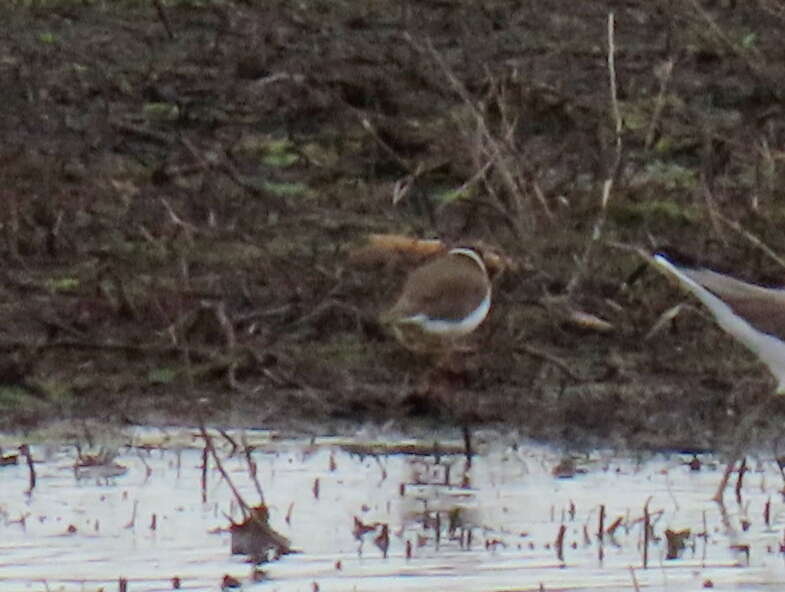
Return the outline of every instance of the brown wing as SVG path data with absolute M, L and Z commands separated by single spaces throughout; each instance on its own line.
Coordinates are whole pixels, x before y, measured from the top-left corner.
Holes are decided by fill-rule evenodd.
M 401 297 L 389 314 L 400 317 L 410 316 L 424 313 L 430 318 L 447 320 L 463 318 L 475 310 L 489 293 L 490 285 L 486 275 L 471 259 L 461 256 L 448 256 L 436 260 L 417 269 L 409 276 L 403 290 Z
M 723 300 L 735 313 L 746 320 L 750 325 L 759 330 L 785 340 L 785 290 L 766 288 L 745 282 L 708 270 L 689 270 L 682 269 L 683 273 Z

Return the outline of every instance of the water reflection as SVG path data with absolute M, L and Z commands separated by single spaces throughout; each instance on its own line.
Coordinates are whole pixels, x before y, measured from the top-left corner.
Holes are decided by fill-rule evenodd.
M 723 471 L 710 456 L 701 456 L 697 468 L 691 455 L 657 455 L 642 459 L 600 451 L 572 458 L 543 446 L 492 444 L 467 467 L 458 442 L 441 442 L 437 455 L 414 442 L 351 442 L 338 439 L 280 440 L 265 432 L 233 434 L 234 446 L 217 432 L 213 437 L 226 479 L 211 460 L 204 472 L 203 442 L 195 431 L 146 429 L 127 434 L 128 445 L 115 444 L 109 475 L 79 465 L 74 445 L 30 445 L 37 480 L 30 494 L 30 468 L 24 463 L 0 467 L 3 535 L 0 541 L 0 585 L 1 589 L 56 590 L 117 589 L 118 578 L 127 578 L 129 591 L 172 589 L 175 577 L 184 590 L 217 590 L 226 574 L 243 583 L 243 589 L 278 590 L 399 590 L 635 590 L 682 590 L 741 585 L 744 590 L 772 589 L 785 578 L 782 548 L 785 513 L 781 476 L 773 460 L 748 461 L 739 504 L 729 498 L 724 515 L 710 498 Z M 227 478 L 250 505 L 266 502 L 271 526 L 299 552 L 255 568 L 241 556 L 230 556 L 229 524 L 243 518 Z M 649 569 L 642 569 L 645 551 Z

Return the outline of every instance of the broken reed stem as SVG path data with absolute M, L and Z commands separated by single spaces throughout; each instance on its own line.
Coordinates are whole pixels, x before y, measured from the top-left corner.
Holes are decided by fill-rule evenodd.
M 202 503 L 207 503 L 207 486 L 208 472 L 209 452 L 205 443 L 202 453 L 201 481 Z
M 145 483 L 148 481 L 152 474 L 152 469 L 146 459 L 141 449 L 136 448 L 137 456 L 144 466 L 145 468 Z
M 648 565 L 648 550 L 650 534 L 650 524 L 649 503 L 652 498 L 648 498 L 643 509 L 644 515 L 643 526 L 644 530 L 643 543 L 643 569 L 647 569 Z
M 566 290 L 567 294 L 572 294 L 580 284 L 587 272 L 596 245 L 602 237 L 607 217 L 607 207 L 611 197 L 613 186 L 621 164 L 622 154 L 622 120 L 618 103 L 616 74 L 615 67 L 615 46 L 614 35 L 615 25 L 614 12 L 609 12 L 608 17 L 608 25 L 607 29 L 608 45 L 607 65 L 608 69 L 611 110 L 614 126 L 615 141 L 614 160 L 603 183 L 601 197 L 601 209 L 583 253 L 579 261 L 575 272 L 568 284 Z
M 248 445 L 244 432 L 242 438 L 243 449 L 249 473 L 258 495 L 261 504 L 265 504 L 265 497 L 260 483 L 258 479 L 258 467 L 252 456 L 253 448 Z
M 702 510 L 702 527 L 703 527 L 701 535 L 699 535 L 703 540 L 703 544 L 701 560 L 705 565 L 708 548 L 709 532 L 707 522 L 707 514 L 706 510 Z
M 605 506 L 601 505 L 599 510 L 598 529 L 597 536 L 600 543 L 604 542 L 603 541 L 604 526 L 605 512 Z
M 563 549 L 564 543 L 564 539 L 566 531 L 566 525 L 561 524 L 554 544 L 558 560 L 562 562 L 564 561 L 564 553 Z
M 235 439 L 231 437 L 231 436 L 224 428 L 216 428 L 220 435 L 230 444 L 231 448 L 230 452 L 229 452 L 228 456 L 232 458 L 239 448 L 239 446 Z
M 716 217 L 722 222 L 739 234 L 756 247 L 760 249 L 769 257 L 782 267 L 785 268 L 785 259 L 781 258 L 777 253 L 757 236 L 744 228 L 737 222 L 729 219 L 718 212 L 717 211 Z
M 125 526 L 126 529 L 133 529 L 135 526 L 135 522 L 139 503 L 138 500 L 134 500 L 131 517 L 129 521 Z
M 735 492 L 737 504 L 741 505 L 742 502 L 741 493 L 743 485 L 743 481 L 744 475 L 747 471 L 747 460 L 745 455 L 742 460 L 738 470 L 737 479 L 735 488 Z
M 221 475 L 230 488 L 242 511 L 245 519 L 252 514 L 251 509 L 242 497 L 223 466 L 213 444 L 212 439 L 206 429 L 203 421 L 200 416 L 199 421 L 199 430 L 205 442 L 205 449 L 208 451 Z
M 25 458 L 27 466 L 28 466 L 29 474 L 28 488 L 25 493 L 28 497 L 31 495 L 36 485 L 36 474 L 34 464 L 28 444 L 24 444 L 19 447 L 19 451 Z
M 734 469 L 740 453 L 734 453 L 731 459 L 726 466 L 725 470 L 717 489 L 712 499 L 720 505 L 724 507 L 724 493 L 731 475 Z
M 472 465 L 472 459 L 474 454 L 472 446 L 471 433 L 468 423 L 464 423 L 462 426 L 462 434 L 464 443 L 465 457 L 465 470 L 469 470 Z
M 636 592 L 640 592 L 640 587 L 638 582 L 637 579 L 634 568 L 631 566 L 629 566 L 630 573 L 634 591 Z
M 624 520 L 624 516 L 618 516 L 610 525 L 605 532 L 612 538 L 615 534 L 616 530 L 621 526 Z
M 597 534 L 598 542 L 598 559 L 601 564 L 604 557 L 604 540 L 603 542 L 604 534 L 605 508 L 604 504 L 600 506 L 598 522 L 598 530 Z

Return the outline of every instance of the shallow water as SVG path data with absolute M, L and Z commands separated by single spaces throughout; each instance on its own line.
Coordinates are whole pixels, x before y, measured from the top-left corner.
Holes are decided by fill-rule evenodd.
M 563 458 L 555 449 L 523 443 L 505 444 L 497 437 L 466 471 L 463 455 L 423 456 L 408 455 L 361 456 L 344 451 L 342 439 L 276 440 L 267 432 L 246 432 L 273 526 L 301 552 L 263 565 L 265 576 L 260 583 L 250 583 L 251 566 L 240 556 L 230 557 L 227 515 L 241 519 L 231 491 L 211 461 L 204 501 L 201 483 L 202 443 L 194 431 L 135 429 L 114 460 L 128 470 L 115 478 L 76 477 L 73 467 L 77 453 L 72 445 L 32 445 L 38 483 L 27 496 L 29 472 L 24 463 L 0 468 L 0 518 L 0 590 L 117 590 L 119 577 L 127 578 L 129 591 L 171 590 L 174 576 L 185 590 L 217 590 L 225 573 L 242 580 L 244 590 L 314 591 L 362 590 L 578 590 L 631 591 L 636 585 L 645 590 L 701 590 L 710 583 L 719 590 L 779 590 L 785 580 L 785 558 L 780 551 L 785 523 L 782 476 L 773 460 L 754 461 L 743 482 L 741 507 L 736 503 L 732 481 L 726 496 L 726 517 L 711 499 L 723 469 L 707 456 L 700 471 L 693 472 L 684 464 L 691 457 L 655 455 L 642 460 L 598 451 L 577 461 L 583 471 L 569 478 L 555 478 L 551 471 Z M 243 453 L 231 455 L 227 440 L 214 436 L 224 467 L 248 504 L 260 502 Z M 388 559 L 373 541 L 381 526 L 358 541 L 353 534 L 355 516 L 366 524 L 387 523 L 390 534 Z M 665 560 L 665 529 L 692 530 L 681 559 Z M 653 527 L 646 571 L 643 567 L 643 512 L 647 499 Z M 605 506 L 604 529 L 621 516 L 621 525 L 600 544 L 597 535 L 600 507 Z M 463 521 L 454 539 L 447 534 L 450 513 Z M 564 524 L 563 560 L 559 559 L 553 542 Z M 763 522 L 766 502 L 770 502 L 769 527 Z M 749 565 L 745 553 L 731 546 L 749 545 Z M 440 541 L 436 541 L 436 515 L 440 520 Z M 407 541 L 411 547 L 411 558 L 406 558 Z

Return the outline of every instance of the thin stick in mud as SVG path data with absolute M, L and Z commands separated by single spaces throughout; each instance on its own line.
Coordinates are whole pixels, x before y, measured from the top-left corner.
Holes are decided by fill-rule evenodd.
M 29 496 L 32 492 L 36 485 L 36 474 L 34 464 L 30 450 L 28 445 L 24 444 L 19 447 L 19 452 L 25 457 L 26 461 L 29 471 L 29 483 L 28 488 L 25 493 Z
M 651 523 L 649 509 L 649 503 L 652 499 L 648 497 L 643 509 L 644 516 L 643 525 L 644 532 L 643 533 L 643 558 L 642 565 L 643 569 L 647 569 L 648 565 L 648 550 L 650 535 Z
M 558 531 L 554 544 L 558 560 L 562 562 L 564 561 L 564 551 L 563 547 L 564 543 L 564 538 L 566 531 L 566 525 L 561 524 Z
M 206 442 L 202 452 L 201 479 L 201 490 L 202 504 L 207 503 L 207 483 L 208 471 L 209 453 Z
M 737 504 L 742 505 L 742 495 L 743 480 L 744 476 L 747 471 L 747 460 L 744 456 L 738 470 L 738 474 L 735 489 L 735 493 Z
M 604 533 L 605 505 L 603 504 L 600 506 L 598 522 L 598 530 L 597 534 L 598 540 L 598 559 L 601 564 L 604 558 L 604 543 L 603 539 Z
M 248 444 L 247 439 L 244 432 L 241 439 L 243 447 L 243 449 L 249 474 L 259 497 L 260 503 L 265 504 L 265 497 L 260 483 L 258 477 L 258 467 L 256 461 L 252 458 L 253 447 Z
M 249 506 L 242 497 L 223 466 L 214 447 L 212 439 L 206 429 L 202 420 L 200 418 L 199 425 L 199 431 L 205 443 L 205 451 L 208 451 L 221 475 L 229 487 L 242 511 L 245 519 L 252 514 Z M 204 462 L 202 467 L 206 467 L 206 462 Z

